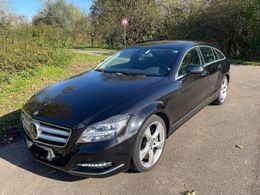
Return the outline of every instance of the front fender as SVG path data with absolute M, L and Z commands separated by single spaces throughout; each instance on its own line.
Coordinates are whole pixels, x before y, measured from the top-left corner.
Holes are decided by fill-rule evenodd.
M 131 117 L 131 118 L 128 125 L 127 132 L 128 135 L 131 136 L 138 133 L 141 128 L 147 119 L 152 115 L 156 113 L 162 113 L 166 115 L 168 118 L 168 114 L 165 111 L 165 102 L 164 102 L 160 100 L 159 101 L 155 101 L 151 103 L 146 105 L 143 107 Z

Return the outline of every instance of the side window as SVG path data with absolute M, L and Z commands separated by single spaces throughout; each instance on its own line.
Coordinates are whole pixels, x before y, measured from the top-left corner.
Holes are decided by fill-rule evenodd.
M 185 56 L 180 67 L 179 71 L 179 75 L 183 75 L 186 74 L 186 66 L 190 64 L 201 64 L 200 61 L 199 55 L 197 49 L 193 48 L 195 49 L 191 49 Z
M 213 52 L 211 48 L 209 47 L 200 47 L 201 52 L 203 56 L 205 63 L 206 64 L 214 61 L 215 59 L 214 53 Z
M 214 49 L 217 54 L 219 59 L 224 59 L 226 57 L 219 51 L 220 50 Z
M 219 60 L 220 58 L 217 53 L 216 49 L 211 48 L 213 49 L 212 50 L 214 54 L 216 60 Z

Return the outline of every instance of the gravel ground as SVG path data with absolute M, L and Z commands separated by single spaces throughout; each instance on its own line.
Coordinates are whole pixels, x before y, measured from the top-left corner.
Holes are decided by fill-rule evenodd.
M 0 148 L 0 194 L 93 194 L 97 195 L 136 194 L 181 194 L 187 190 L 195 190 L 196 195 L 219 195 L 223 194 L 232 195 L 245 195 L 249 194 L 260 195 L 260 82 L 260 67 L 246 66 L 232 66 L 231 71 L 231 80 L 229 94 L 228 98 L 225 104 L 221 106 L 208 106 L 183 125 L 168 139 L 164 153 L 158 165 L 150 172 L 138 174 L 130 171 L 116 175 L 112 177 L 101 179 L 96 179 L 90 178 L 84 179 L 72 176 L 52 169 L 35 161 L 30 155 L 22 141 L 17 141 L 14 143 Z M 243 148 L 235 147 L 240 144 Z

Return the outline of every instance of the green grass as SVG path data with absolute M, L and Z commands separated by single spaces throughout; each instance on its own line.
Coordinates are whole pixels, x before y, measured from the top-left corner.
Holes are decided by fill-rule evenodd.
M 37 69 L 31 74 L 26 73 L 22 74 L 15 74 L 11 76 L 9 83 L 0 89 L 0 139 L 5 135 L 12 134 L 12 131 L 15 131 L 19 126 L 19 110 L 26 101 L 36 92 L 52 84 L 70 77 L 77 74 L 87 71 L 94 67 L 103 60 L 107 58 L 106 57 L 88 54 L 73 53 L 73 56 L 68 65 L 60 67 L 54 66 L 42 66 Z
M 102 48 L 98 46 L 91 47 L 90 45 L 75 45 L 71 48 L 75 49 L 88 50 L 102 51 L 115 52 L 118 50 L 106 48 Z
M 231 58 L 230 57 L 229 62 L 232 64 L 247 65 L 260 66 L 260 61 L 252 61 L 244 60 L 235 58 Z

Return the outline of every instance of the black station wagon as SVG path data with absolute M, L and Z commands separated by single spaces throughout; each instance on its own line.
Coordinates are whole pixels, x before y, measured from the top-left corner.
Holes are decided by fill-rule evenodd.
M 55 168 L 77 175 L 97 177 L 113 175 L 131 168 L 139 172 L 144 172 L 153 168 L 159 160 L 163 152 L 167 137 L 192 116 L 208 104 L 223 104 L 226 98 L 230 76 L 229 72 L 230 66 L 223 53 L 213 45 L 197 42 L 178 41 L 174 42 L 155 42 L 131 47 L 118 52 L 90 71 L 68 79 L 46 88 L 35 94 L 22 108 L 22 123 L 25 140 L 30 151 L 37 160 Z

